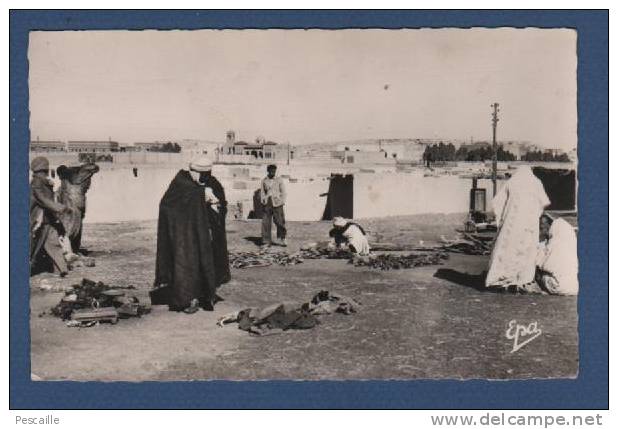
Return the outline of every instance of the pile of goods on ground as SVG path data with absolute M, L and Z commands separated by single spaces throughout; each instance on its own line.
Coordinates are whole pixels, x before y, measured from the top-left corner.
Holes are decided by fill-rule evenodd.
M 300 264 L 305 260 L 314 259 L 349 259 L 353 256 L 350 252 L 341 250 L 334 250 L 318 247 L 302 248 L 299 252 L 291 253 L 283 251 L 275 251 L 268 249 L 256 251 L 234 252 L 229 253 L 230 266 L 233 268 L 241 268 L 262 267 L 274 265 L 288 266 Z
M 150 312 L 150 306 L 146 304 L 141 304 L 136 296 L 127 294 L 126 290 L 135 290 L 133 286 L 122 287 L 118 286 L 114 287 L 87 279 L 83 279 L 81 283 L 72 286 L 58 304 L 51 309 L 51 314 L 66 321 L 68 326 L 80 326 L 85 327 L 92 326 L 100 322 L 108 322 L 115 324 L 119 318 L 139 317 Z
M 448 259 L 448 254 L 441 251 L 432 251 L 430 252 L 416 253 L 399 255 L 395 254 L 382 254 L 372 255 L 365 257 L 356 257 L 348 261 L 356 266 L 365 266 L 373 269 L 388 270 L 408 269 L 417 267 L 443 264 L 444 260 Z
M 357 312 L 361 304 L 354 299 L 322 290 L 313 296 L 309 302 L 298 304 L 283 302 L 270 305 L 262 308 L 254 307 L 246 308 L 222 317 L 217 321 L 217 325 L 222 327 L 227 324 L 238 323 L 238 328 L 254 335 L 262 336 L 274 334 L 289 330 L 310 329 L 318 325 L 320 321 L 317 316 L 335 313 L 349 315 Z
M 440 265 L 448 256 L 441 248 L 424 250 L 410 254 L 374 254 L 367 256 L 359 256 L 345 250 L 312 246 L 308 246 L 295 253 L 265 251 L 230 253 L 230 264 L 232 268 L 241 268 L 262 267 L 274 265 L 288 266 L 300 264 L 305 260 L 320 259 L 335 259 L 346 260 L 354 266 L 385 270 L 396 269 L 406 269 L 430 265 Z
M 283 265 L 281 266 L 295 265 L 303 262 L 303 258 L 298 254 L 289 254 L 286 252 L 276 252 L 262 251 L 263 250 L 255 252 L 229 252 L 230 267 L 235 268 L 240 268 L 263 267 L 273 265 Z
M 467 233 L 462 233 L 456 240 L 448 240 L 442 237 L 442 241 L 444 244 L 440 247 L 446 251 L 456 253 L 461 253 L 471 255 L 490 255 L 492 250 L 493 237 L 489 236 L 475 235 Z
M 232 268 L 241 268 L 262 267 L 274 265 L 288 266 L 300 264 L 305 260 L 318 259 L 343 259 L 356 266 L 363 266 L 375 269 L 387 270 L 394 269 L 406 269 L 430 265 L 441 265 L 448 257 L 448 253 L 460 253 L 470 255 L 490 255 L 494 239 L 493 235 L 472 234 L 463 232 L 458 235 L 456 239 L 447 239 L 441 236 L 441 244 L 433 246 L 384 243 L 371 243 L 372 252 L 413 252 L 407 254 L 375 253 L 362 257 L 345 250 L 331 248 L 322 243 L 311 243 L 302 247 L 300 251 L 291 254 L 284 251 L 274 251 L 270 249 L 242 252 L 230 252 L 230 264 Z
M 372 251 L 421 251 L 425 252 L 436 251 L 442 251 L 454 253 L 461 253 L 471 255 L 487 255 L 491 254 L 494 235 L 486 235 L 465 233 L 461 233 L 454 239 L 448 239 L 442 236 L 440 240 L 442 243 L 434 246 L 420 245 L 407 245 L 388 243 L 374 243 L 371 245 Z
M 313 246 L 308 246 L 301 249 L 300 253 L 304 259 L 344 259 L 349 260 L 354 257 L 353 253 L 347 250 L 343 249 L 335 249 L 329 248 L 325 246 L 321 246 L 311 245 Z

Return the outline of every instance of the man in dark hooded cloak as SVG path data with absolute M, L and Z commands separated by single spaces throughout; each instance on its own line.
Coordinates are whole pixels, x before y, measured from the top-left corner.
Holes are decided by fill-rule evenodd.
M 211 171 L 207 171 L 201 174 L 201 179 L 206 187 L 205 192 L 212 235 L 215 269 L 217 284 L 224 284 L 230 281 L 231 277 L 227 245 L 226 230 L 227 203 L 223 186 L 211 173 Z
M 175 177 L 160 202 L 158 224 L 155 290 L 151 292 L 152 304 L 167 304 L 170 310 L 194 313 L 200 307 L 211 311 L 218 298 L 216 294 L 217 287 L 230 280 L 230 275 L 225 228 L 226 202 L 223 187 L 211 174 L 212 162 L 204 157 L 191 162 L 189 170 L 181 170 Z

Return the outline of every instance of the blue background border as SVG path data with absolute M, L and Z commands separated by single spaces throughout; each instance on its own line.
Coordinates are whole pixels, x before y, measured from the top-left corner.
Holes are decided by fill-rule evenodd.
M 608 11 L 602 11 L 191 11 L 10 11 L 10 309 L 10 405 L 11 409 L 140 408 L 423 408 L 505 409 L 522 408 L 604 409 L 608 407 L 608 61 Z M 285 381 L 259 382 L 207 382 L 125 383 L 31 382 L 29 351 L 29 286 L 28 249 L 28 152 L 29 132 L 27 47 L 29 30 L 107 29 L 290 28 L 408 28 L 443 27 L 484 27 L 570 27 L 578 30 L 579 238 L 581 292 L 579 297 L 580 335 L 580 374 L 576 380 L 482 381 L 388 381 L 300 382 Z

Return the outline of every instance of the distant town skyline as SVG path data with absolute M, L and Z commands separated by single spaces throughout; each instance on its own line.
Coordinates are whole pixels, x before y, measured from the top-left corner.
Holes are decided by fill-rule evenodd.
M 542 147 L 569 150 L 577 146 L 576 71 L 576 32 L 565 29 L 425 29 L 421 30 L 321 30 L 129 31 L 31 32 L 29 53 L 31 140 L 113 140 L 128 144 L 141 141 L 177 141 L 185 139 L 224 141 L 227 129 L 236 130 L 237 139 L 251 141 L 260 136 L 282 143 L 300 144 L 396 138 L 491 141 L 490 103 L 501 103 L 498 141 L 527 141 Z

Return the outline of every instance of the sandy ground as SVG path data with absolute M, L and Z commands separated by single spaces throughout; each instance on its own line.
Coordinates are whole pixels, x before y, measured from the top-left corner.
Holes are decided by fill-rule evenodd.
M 100 325 L 90 328 L 69 328 L 60 320 L 49 315 L 48 310 L 64 295 L 60 292 L 40 290 L 41 285 L 57 290 L 80 281 L 84 277 L 114 285 L 136 285 L 139 298 L 147 299 L 147 292 L 153 280 L 156 239 L 156 222 L 87 225 L 83 242 L 96 259 L 96 267 L 76 269 L 64 280 L 45 273 L 33 277 L 31 291 L 31 346 L 32 372 L 45 380 L 106 380 L 303 379 L 530 378 L 575 377 L 578 370 L 577 298 L 540 295 L 518 295 L 493 293 L 476 289 L 489 259 L 485 257 L 453 254 L 444 265 L 397 271 L 378 271 L 352 266 L 341 260 L 312 260 L 296 266 L 232 270 L 233 280 L 219 291 L 225 301 L 218 304 L 214 312 L 201 311 L 193 315 L 171 312 L 164 307 L 155 306 L 151 314 L 141 318 L 122 320 L 116 325 Z M 218 317 L 245 307 L 265 305 L 280 301 L 304 302 L 322 288 L 356 298 L 363 303 L 361 312 L 347 316 L 338 314 L 323 316 L 321 325 L 306 331 L 290 331 L 267 337 L 254 337 L 232 325 L 220 329 L 215 323 Z M 452 239 L 463 217 L 438 215 L 377 219 L 363 222 L 375 238 L 384 242 L 427 244 L 438 240 L 441 235 Z M 290 251 L 296 250 L 303 242 L 326 238 L 330 225 L 325 222 L 290 222 Z M 257 248 L 250 239 L 259 235 L 259 222 L 233 221 L 228 223 L 230 250 L 248 250 Z M 536 321 L 543 334 L 512 354 L 513 341 L 504 336 L 511 319 L 525 325 Z

